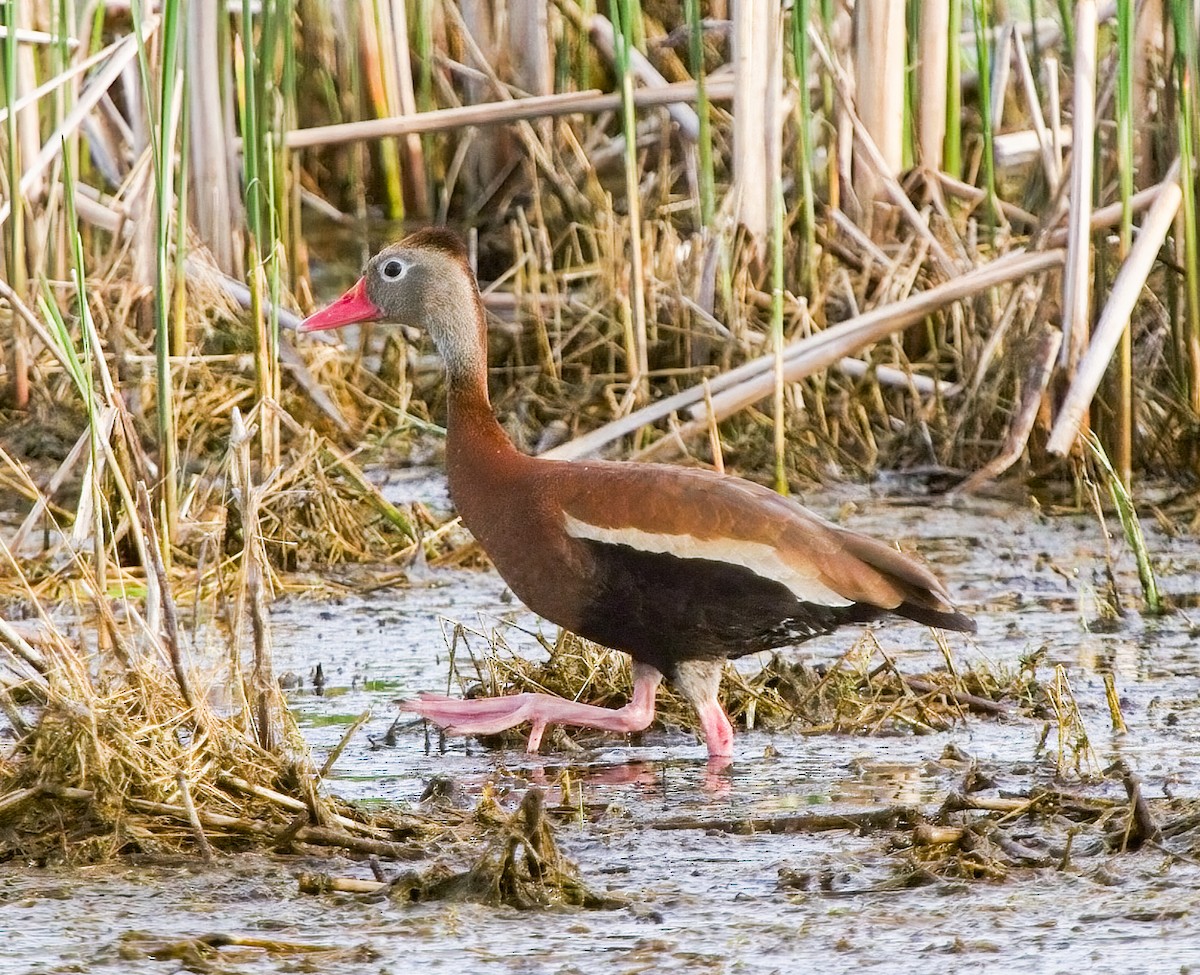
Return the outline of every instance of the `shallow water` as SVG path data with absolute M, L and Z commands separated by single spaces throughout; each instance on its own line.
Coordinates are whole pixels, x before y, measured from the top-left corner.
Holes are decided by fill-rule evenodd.
M 291 703 L 319 761 L 362 710 L 375 714 L 339 760 L 329 787 L 345 797 L 415 803 L 434 774 L 453 777 L 469 801 L 489 783 L 514 804 L 530 783 L 544 784 L 554 802 L 562 769 L 582 781 L 588 817 L 558 828 L 558 840 L 592 886 L 630 896 L 631 909 L 604 912 L 552 911 L 534 914 L 464 905 L 402 905 L 298 894 L 294 875 L 312 864 L 247 857 L 222 858 L 217 868 L 125 866 L 66 871 L 0 866 L 0 973 L 177 971 L 182 963 L 148 958 L 146 943 L 222 932 L 353 950 L 334 957 L 227 947 L 210 960 L 214 971 L 671 972 L 762 973 L 804 971 L 1184 972 L 1200 968 L 1200 867 L 1154 851 L 1077 860 L 1072 870 L 1015 870 L 1005 882 L 938 882 L 912 889 L 880 890 L 896 872 L 896 855 L 883 833 L 757 834 L 658 829 L 665 819 L 688 815 L 705 821 L 801 811 L 850 812 L 902 801 L 934 810 L 962 778 L 962 764 L 941 759 L 950 744 L 987 764 L 1002 788 L 1024 789 L 1053 775 L 1054 732 L 1046 755 L 1037 756 L 1044 721 L 972 718 L 936 735 L 857 736 L 739 733 L 733 770 L 710 774 L 702 744 L 684 732 L 649 732 L 635 748 L 615 739 L 578 755 L 493 751 L 464 738 L 429 739 L 418 726 L 401 730 L 395 747 L 372 747 L 393 720 L 393 698 L 446 686 L 448 648 L 458 627 L 456 654 L 481 653 L 495 634 L 522 653 L 541 653 L 534 634 L 555 632 L 506 598 L 503 584 L 492 572 L 433 572 L 429 585 L 331 601 L 285 600 L 273 609 L 277 668 L 305 676 L 320 662 L 328 684 L 325 695 L 295 691 Z M 1122 756 L 1142 775 L 1147 795 L 1200 799 L 1200 680 L 1193 626 L 1185 611 L 1154 620 L 1128 613 L 1116 627 L 1095 625 L 1105 580 L 1105 543 L 1092 516 L 1046 517 L 998 502 L 974 500 L 950 508 L 844 492 L 819 499 L 824 511 L 854 506 L 845 523 L 920 551 L 981 625 L 976 638 L 948 635 L 957 661 L 1009 667 L 1044 646 L 1043 679 L 1056 662 L 1066 665 L 1100 766 Z M 1183 603 L 1193 602 L 1200 573 L 1200 543 L 1146 524 L 1162 587 Z M 937 667 L 943 658 L 927 629 L 897 623 L 878 629 L 878 639 L 906 673 Z M 832 662 L 856 639 L 846 631 L 798 647 L 796 658 Z M 1113 670 L 1130 732 L 1111 733 L 1101 674 Z M 1116 540 L 1118 586 L 1132 606 L 1138 586 L 1131 557 Z M 808 890 L 780 888 L 781 867 L 809 876 Z M 388 490 L 429 495 L 431 485 L 403 479 Z M 347 862 L 338 874 L 365 875 L 363 866 Z

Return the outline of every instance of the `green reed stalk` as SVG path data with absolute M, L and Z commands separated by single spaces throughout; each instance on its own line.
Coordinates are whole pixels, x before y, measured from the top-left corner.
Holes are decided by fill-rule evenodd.
M 1200 150 L 1196 140 L 1200 125 L 1194 84 L 1198 72 L 1195 12 L 1189 0 L 1171 0 L 1171 12 L 1175 49 L 1175 73 L 1177 89 L 1177 119 L 1183 196 L 1182 211 L 1184 231 L 1184 252 L 1186 307 L 1185 347 L 1189 350 L 1189 395 L 1192 411 L 1200 414 L 1200 248 L 1198 242 L 1195 184 L 1197 173 L 1197 156 Z
M 904 112 L 902 131 L 902 165 L 905 171 L 911 169 L 917 156 L 916 145 L 919 91 L 919 86 L 916 82 L 917 70 L 920 59 L 920 33 L 921 3 L 908 3 L 906 14 L 905 75 Z
M 579 29 L 577 55 L 577 86 L 579 90 L 587 90 L 591 88 L 593 83 L 592 74 L 592 49 L 587 30 L 587 26 L 596 11 L 596 0 L 580 0 L 579 5 L 582 17 L 582 25 Z
M 988 34 L 989 27 L 986 0 L 972 0 L 974 28 L 976 43 L 976 57 L 979 82 L 979 106 L 984 143 L 983 166 L 989 226 L 995 226 L 1000 220 L 995 174 L 994 131 L 991 107 L 991 55 Z
M 178 182 L 175 213 L 176 237 L 174 251 L 173 276 L 174 317 L 171 339 L 171 353 L 175 356 L 186 355 L 187 329 L 187 294 L 185 273 L 187 252 L 188 201 L 190 146 L 191 137 L 189 100 L 186 89 L 188 82 L 184 74 L 180 116 L 180 148 L 176 178 Z
M 775 373 L 774 400 L 774 485 L 776 492 L 785 495 L 790 492 L 786 473 L 786 423 L 783 368 L 784 336 L 783 324 L 784 314 L 784 239 L 785 205 L 782 184 L 781 166 L 773 175 L 773 199 L 771 235 L 772 285 L 771 318 L 770 331 Z
M 432 69 L 434 58 L 433 38 L 431 31 L 433 20 L 433 9 L 435 0 L 418 0 L 416 22 L 414 26 L 414 40 L 419 62 L 416 94 L 418 110 L 422 112 L 431 110 L 436 107 L 433 89 L 433 76 Z M 434 136 L 428 133 L 421 134 L 422 155 L 425 160 L 426 199 L 433 202 L 438 198 L 435 178 L 436 154 Z
M 246 210 L 250 229 L 248 265 L 251 277 L 251 312 L 255 326 L 255 357 L 258 398 L 278 400 L 280 392 L 278 307 L 282 291 L 281 223 L 287 210 L 282 150 L 278 147 L 287 115 L 279 109 L 287 100 L 287 92 L 281 91 L 277 76 L 282 72 L 286 85 L 287 68 L 278 61 L 284 46 L 290 44 L 293 9 L 290 0 L 262 0 L 261 17 L 256 44 L 249 0 L 243 0 L 243 59 L 242 128 Z M 279 420 L 274 411 L 268 411 L 259 424 L 263 466 L 271 469 L 279 463 Z M 262 295 L 264 286 L 270 291 L 269 314 L 263 315 Z
M 710 106 L 706 90 L 704 57 L 703 26 L 698 0 L 685 0 L 685 13 L 689 28 L 689 54 L 691 71 L 697 86 L 697 111 L 699 119 L 699 184 L 701 225 L 706 228 L 711 227 L 715 211 L 715 185 Z
M 816 232 L 815 209 L 812 169 L 812 115 L 808 87 L 810 48 L 807 28 L 811 20 L 811 0 L 796 0 L 792 14 L 792 50 L 798 87 L 798 115 L 796 149 L 796 175 L 798 187 L 803 244 L 800 268 L 800 277 L 804 291 L 810 298 L 816 291 Z
M 49 282 L 43 279 L 39 304 L 44 318 L 49 324 L 65 360 L 69 364 L 71 377 L 81 397 L 88 420 L 90 461 L 87 469 L 91 479 L 87 487 L 93 500 L 93 520 L 91 536 L 97 598 L 104 598 L 107 591 L 106 529 L 109 522 L 105 517 L 106 493 L 102 490 L 101 477 L 103 449 L 102 426 L 98 411 L 93 379 L 94 358 L 99 352 L 93 347 L 92 336 L 96 334 L 88 299 L 83 244 L 79 233 L 74 197 L 75 187 L 73 169 L 64 151 L 63 166 L 64 198 L 71 255 L 72 275 L 76 293 L 82 345 L 82 357 L 77 353 L 68 327 L 59 309 Z
M 962 8 L 960 0 L 952 0 L 949 7 L 948 30 L 949 37 L 947 67 L 946 116 L 946 133 L 944 137 L 944 167 L 946 172 L 957 178 L 962 174 L 962 58 L 959 38 L 962 27 Z
M 297 92 L 297 70 L 295 24 L 292 7 L 289 2 L 279 20 L 280 46 L 283 55 L 280 85 L 280 124 L 276 126 L 277 151 L 279 179 L 275 197 L 278 202 L 279 220 L 279 236 L 283 244 L 284 261 L 282 271 L 290 275 L 290 283 L 294 285 L 300 264 L 301 207 L 299 158 L 287 148 L 284 135 L 298 126 Z
M 1132 245 L 1133 219 L 1131 200 L 1134 188 L 1133 119 L 1135 6 L 1133 0 L 1117 0 L 1117 36 L 1118 46 L 1116 108 L 1117 138 L 1117 162 L 1122 213 L 1120 228 L 1120 259 L 1124 259 Z M 1116 465 L 1123 485 L 1130 486 L 1132 477 L 1133 399 L 1131 326 L 1128 322 L 1122 334 L 1118 355 L 1117 398 L 1115 413 L 1116 433 Z
M 1068 63 L 1072 61 L 1074 56 L 1074 13 L 1071 0 L 1058 0 L 1058 5 L 1060 20 L 1062 26 L 1065 45 L 1066 56 Z
M 615 59 L 622 97 L 622 124 L 625 141 L 625 168 L 627 203 L 629 216 L 631 253 L 630 282 L 632 328 L 627 331 L 627 366 L 633 383 L 637 386 L 639 397 L 648 390 L 647 330 L 645 308 L 639 175 L 635 108 L 633 98 L 633 74 L 630 68 L 630 52 L 633 46 L 633 20 L 636 15 L 640 20 L 640 7 L 636 0 L 616 0 L 610 9 L 614 20 Z
M 182 0 L 164 0 L 160 5 L 160 60 L 156 84 L 151 72 L 146 42 L 142 32 L 143 14 L 141 0 L 133 0 L 131 11 L 137 38 L 138 60 L 146 109 L 154 175 L 156 243 L 155 346 L 157 429 L 161 467 L 162 549 L 168 554 L 176 523 L 178 480 L 178 460 L 174 418 L 173 385 L 170 358 L 171 338 L 170 291 L 173 280 L 171 268 L 171 205 L 175 187 L 175 127 L 173 114 L 177 96 L 182 94 L 182 75 L 179 69 L 184 25 L 184 5 Z M 157 105 L 152 93 L 157 93 Z

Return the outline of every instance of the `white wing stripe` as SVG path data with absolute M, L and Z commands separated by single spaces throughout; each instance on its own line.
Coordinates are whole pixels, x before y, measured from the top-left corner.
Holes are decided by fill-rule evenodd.
M 773 546 L 759 542 L 724 539 L 698 539 L 691 535 L 655 533 L 633 528 L 609 528 L 592 525 L 564 512 L 566 532 L 573 537 L 609 544 L 622 545 L 645 552 L 674 555 L 679 558 L 705 559 L 742 566 L 762 577 L 784 585 L 801 601 L 824 606 L 850 606 L 854 601 L 841 596 L 812 575 L 805 574 L 783 560 Z

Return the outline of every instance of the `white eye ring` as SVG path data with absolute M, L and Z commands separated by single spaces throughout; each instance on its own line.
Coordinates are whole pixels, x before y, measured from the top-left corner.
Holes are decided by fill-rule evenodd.
M 395 281 L 403 277 L 407 270 L 407 265 L 400 261 L 395 259 L 390 259 L 383 264 L 380 270 L 381 276 L 388 281 Z

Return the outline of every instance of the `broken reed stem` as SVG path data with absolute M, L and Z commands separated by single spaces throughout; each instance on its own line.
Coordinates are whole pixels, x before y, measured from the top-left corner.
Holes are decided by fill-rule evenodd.
M 1164 610 L 1144 534 L 1132 500 L 1121 479 L 1113 468 L 1095 433 L 1089 433 L 1086 442 L 1093 456 L 1103 471 L 1111 497 L 1118 513 L 1126 540 L 1135 556 L 1139 577 L 1147 612 L 1158 615 Z
M 1128 729 L 1123 714 L 1119 696 L 1116 687 L 1114 674 L 1110 671 L 1103 674 L 1106 700 L 1109 710 L 1112 729 L 1115 734 L 1126 734 Z
M 189 784 L 186 775 L 181 772 L 177 775 L 177 784 L 180 792 L 181 802 L 193 831 L 194 837 L 201 852 L 202 859 L 210 863 L 215 859 L 214 853 L 206 835 L 198 813 L 192 798 Z
M 167 542 L 159 540 L 152 511 L 152 504 L 144 482 L 140 480 L 136 483 L 137 499 L 137 510 L 141 520 L 144 539 L 144 550 L 150 562 L 149 568 L 157 578 L 157 588 L 162 610 L 163 636 L 166 642 L 175 678 L 181 694 L 189 709 L 196 713 L 200 712 L 184 660 L 179 635 L 178 619 L 170 581 L 159 546 Z
M 1082 426 L 1087 411 L 1109 365 L 1123 333 L 1129 328 L 1130 317 L 1182 202 L 1183 194 L 1179 181 L 1179 164 L 1177 160 L 1158 189 L 1156 198 L 1144 220 L 1138 238 L 1115 279 L 1107 302 L 1091 335 L 1091 342 L 1086 351 L 1078 350 L 1072 362 L 1074 374 L 1048 441 L 1047 452 L 1062 457 L 1071 449 Z
M 329 754 L 320 769 L 317 776 L 318 780 L 326 778 L 332 770 L 338 759 L 355 734 L 369 719 L 372 712 L 368 709 L 363 711 L 347 729 L 338 744 Z
M 410 134 L 451 131 L 473 126 L 502 125 L 521 120 L 558 117 L 566 115 L 593 115 L 622 110 L 624 96 L 620 93 L 610 94 L 593 91 L 561 93 L 422 112 L 415 115 L 311 127 L 289 131 L 282 142 L 289 148 L 320 147 L 355 141 L 371 141 Z M 630 100 L 636 108 L 663 106 L 678 102 L 694 102 L 697 98 L 696 82 L 674 82 L 660 88 L 641 88 L 631 91 Z M 705 87 L 709 101 L 728 101 L 732 99 L 734 86 L 730 78 L 709 78 Z
M 261 550 L 261 529 L 259 519 L 259 489 L 253 481 L 250 451 L 251 431 L 247 429 L 239 409 L 235 407 L 232 414 L 231 449 L 231 476 L 241 521 L 243 541 L 239 605 L 249 616 L 252 631 L 253 663 L 250 695 L 243 695 L 248 701 L 258 744 L 267 752 L 275 753 L 283 741 L 279 719 L 281 711 L 278 686 L 273 677 L 270 650 L 269 624 L 264 583 L 264 556 Z M 234 640 L 231 650 L 234 659 L 233 680 L 241 682 L 241 673 L 238 640 Z

